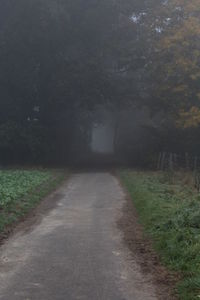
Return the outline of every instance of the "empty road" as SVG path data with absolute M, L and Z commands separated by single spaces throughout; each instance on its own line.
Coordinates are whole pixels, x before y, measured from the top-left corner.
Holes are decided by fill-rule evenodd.
M 154 287 L 147 275 L 143 275 L 139 267 L 123 241 L 123 234 L 118 227 L 117 223 L 123 211 L 122 209 L 125 201 L 125 196 L 116 178 L 110 174 L 102 172 L 103 173 L 85 173 L 75 174 L 55 192 L 47 198 L 50 203 L 55 202 L 55 206 L 50 209 L 41 212 L 40 219 L 29 227 L 19 230 L 0 248 L 0 300 L 74 300 L 153 300 L 157 299 Z

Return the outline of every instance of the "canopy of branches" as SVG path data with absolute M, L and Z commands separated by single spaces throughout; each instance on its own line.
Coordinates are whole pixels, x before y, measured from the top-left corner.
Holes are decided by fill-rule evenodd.
M 172 127 L 185 129 L 193 127 L 197 130 L 200 123 L 200 92 L 199 88 L 200 72 L 200 8 L 198 0 L 187 1 L 183 0 L 162 1 L 100 0 L 2 0 L 0 4 L 0 101 L 1 105 L 0 116 L 0 155 L 3 161 L 54 161 L 69 158 L 77 151 L 87 151 L 90 137 L 89 129 L 94 121 L 96 107 L 103 106 L 112 111 L 148 106 L 153 115 L 164 110 L 163 128 L 159 128 L 156 136 Z

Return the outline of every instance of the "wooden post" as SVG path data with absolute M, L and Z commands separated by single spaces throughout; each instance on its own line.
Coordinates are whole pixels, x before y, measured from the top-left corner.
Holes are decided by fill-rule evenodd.
M 165 160 L 166 154 L 167 153 L 163 152 L 161 162 L 161 170 L 163 171 L 165 167 Z
M 160 151 L 157 164 L 157 169 L 160 170 L 161 164 L 162 153 Z
M 200 191 L 200 175 L 198 171 L 196 173 L 196 184 L 198 192 Z
M 196 171 L 197 170 L 198 158 L 199 157 L 195 156 L 194 161 L 194 171 Z
M 189 157 L 187 152 L 186 151 L 185 155 L 186 169 L 189 170 Z
M 174 154 L 170 153 L 169 158 L 169 167 L 170 171 L 173 171 L 173 155 Z
M 178 166 L 177 154 L 174 154 L 174 166 L 177 170 Z

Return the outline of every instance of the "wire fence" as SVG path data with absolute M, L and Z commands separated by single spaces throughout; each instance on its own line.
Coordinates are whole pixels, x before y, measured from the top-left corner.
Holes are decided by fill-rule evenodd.
M 157 169 L 161 171 L 167 171 L 172 173 L 176 171 L 181 171 L 179 170 L 185 171 L 192 172 L 194 180 L 194 185 L 200 192 L 200 156 L 193 156 L 187 153 L 183 154 L 179 154 L 166 152 L 160 152 L 159 155 L 157 162 Z

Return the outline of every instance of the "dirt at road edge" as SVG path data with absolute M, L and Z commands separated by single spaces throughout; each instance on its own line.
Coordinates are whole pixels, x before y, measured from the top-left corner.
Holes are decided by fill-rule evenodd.
M 121 217 L 118 221 L 118 225 L 120 229 L 123 233 L 123 238 L 125 243 L 130 250 L 134 258 L 138 263 L 140 265 L 142 272 L 147 273 L 151 276 L 153 283 L 155 286 L 158 299 L 163 300 L 176 300 L 178 299 L 175 293 L 175 287 L 178 280 L 177 274 L 170 272 L 162 265 L 159 257 L 153 249 L 152 242 L 149 237 L 145 236 L 143 227 L 139 222 L 139 218 L 137 212 L 135 208 L 132 200 L 128 192 L 125 187 L 121 183 L 119 178 L 120 185 L 121 185 L 125 193 L 126 197 L 126 201 L 123 208 L 123 213 Z

